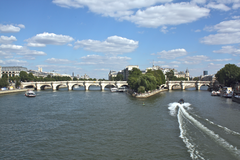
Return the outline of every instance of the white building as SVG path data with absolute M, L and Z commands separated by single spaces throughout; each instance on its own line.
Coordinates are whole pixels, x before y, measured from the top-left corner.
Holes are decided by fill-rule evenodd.
M 1 74 L 6 74 L 9 76 L 7 77 L 12 77 L 19 76 L 20 72 L 23 71 L 27 72 L 27 68 L 26 67 L 18 66 L 8 66 L 4 67 L 1 67 Z

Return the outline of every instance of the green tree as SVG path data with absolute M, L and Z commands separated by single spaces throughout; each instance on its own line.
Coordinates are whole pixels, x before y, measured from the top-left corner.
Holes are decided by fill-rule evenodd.
M 240 72 L 240 67 L 238 67 L 234 64 L 226 64 L 223 68 L 218 71 L 215 76 L 219 83 L 223 84 L 225 86 L 234 86 L 234 85 L 238 80 L 239 82 Z
M 74 76 L 73 81 L 76 81 L 79 80 L 75 77 Z
M 2 75 L 2 78 L 6 78 L 7 80 L 8 76 L 6 73 Z
M 9 85 L 8 81 L 8 77 L 7 74 L 3 74 L 1 79 L 0 80 L 0 88 L 4 87 L 8 87 Z
M 113 79 L 116 81 L 122 81 L 123 79 L 123 75 L 121 74 L 117 74 L 117 76 Z
M 145 87 L 144 86 L 140 86 L 139 88 L 138 86 L 138 93 L 144 93 L 145 91 Z
M 29 73 L 28 76 L 27 81 L 34 81 L 34 75 L 31 73 Z
M 27 72 L 24 71 L 20 71 L 19 75 L 22 82 L 23 81 L 27 81 L 28 80 L 28 76 Z

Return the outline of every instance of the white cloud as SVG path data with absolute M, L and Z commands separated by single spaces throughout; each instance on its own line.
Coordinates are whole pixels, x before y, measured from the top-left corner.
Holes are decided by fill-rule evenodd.
M 166 26 L 162 26 L 161 31 L 161 33 L 162 31 L 165 35 L 168 31 Z
M 218 50 L 215 50 L 212 52 L 217 53 L 226 53 L 234 55 L 234 56 L 239 55 L 240 55 L 240 49 L 238 49 L 233 46 L 222 46 L 222 49 Z
M 176 59 L 174 58 L 179 57 L 187 55 L 187 51 L 184 49 L 174 49 L 172 50 L 166 51 L 164 50 L 160 52 L 159 52 L 155 55 L 159 55 L 162 56 L 158 58 L 169 59 Z
M 90 1 L 84 0 L 53 0 L 52 2 L 57 5 L 61 7 L 70 8 L 79 8 L 88 7 L 90 11 L 95 13 L 100 14 L 104 16 L 117 17 L 127 16 L 132 14 L 135 13 L 131 10 L 135 9 L 148 7 L 156 4 L 161 3 L 171 2 L 173 0 L 140 0 L 142 1 L 136 0 L 130 0 L 132 1 L 126 0 L 113 0 L 115 1 L 109 0 L 88 0 Z
M 66 64 L 71 63 L 73 62 L 67 59 L 58 59 L 54 58 L 50 58 L 46 60 L 46 62 L 51 63 L 62 64 Z
M 28 43 L 27 45 L 31 47 L 45 47 L 47 45 L 63 45 L 68 43 L 74 40 L 72 37 L 65 35 L 58 35 L 53 33 L 43 32 L 45 33 L 38 34 L 35 36 L 31 38 L 26 40 Z
M 25 26 L 21 24 L 19 25 L 21 26 L 17 25 L 19 26 L 9 25 L 4 25 L 0 24 L 0 32 L 5 33 L 10 33 L 19 32 L 20 30 L 20 28 L 25 28 Z
M 0 60 L 0 64 L 7 65 L 27 65 L 28 63 L 29 62 L 25 61 L 14 59 L 10 59 L 8 60 L 4 60 L 6 61 Z
M 191 3 L 196 4 L 205 4 L 206 2 L 206 0 L 192 0 Z
M 45 55 L 47 54 L 41 51 L 31 50 L 30 50 L 27 48 L 19 45 L 7 44 L 4 44 L 0 45 L 0 52 L 5 52 L 3 53 L 10 54 L 15 53 L 19 55 L 30 56 L 40 56 Z
M 176 65 L 163 65 L 160 67 L 167 68 L 178 68 L 180 66 Z
M 181 62 L 179 61 L 173 61 L 169 63 L 173 64 L 181 64 Z
M 90 40 L 84 40 L 75 42 L 75 44 L 74 48 L 76 49 L 80 47 L 86 50 L 91 51 L 104 53 L 111 54 L 117 54 L 128 53 L 134 51 L 138 46 L 138 41 L 136 41 L 121 37 L 117 36 L 112 36 L 110 37 L 109 37 L 104 41 L 93 40 L 89 39 Z
M 218 45 L 231 44 L 240 43 L 240 32 L 235 32 L 237 33 L 219 33 L 214 35 L 210 35 L 202 38 L 201 40 L 201 44 L 202 43 L 213 45 Z
M 240 8 L 240 3 L 236 3 L 234 4 L 233 4 L 232 8 L 235 9 L 236 9 Z
M 199 30 L 195 30 L 194 32 L 201 32 L 201 30 L 197 29 Z
M 219 9 L 219 10 L 228 11 L 232 9 L 230 8 L 224 4 L 216 4 L 215 2 L 211 2 L 205 6 L 208 8 Z
M 122 18 L 123 20 L 127 20 L 132 22 L 136 24 L 141 27 L 158 28 L 156 27 L 167 25 L 177 25 L 181 24 L 188 23 L 198 20 L 200 18 L 205 17 L 209 15 L 210 10 L 206 8 L 201 8 L 196 5 L 188 3 L 183 2 L 181 3 L 174 3 L 156 6 L 150 7 L 145 10 L 138 10 L 135 15 L 127 16 Z
M 5 36 L 1 36 L 0 39 L 0 43 L 6 44 L 11 43 L 14 41 L 17 41 L 16 37 L 12 36 L 9 37 Z
M 182 58 L 183 63 L 188 64 L 198 64 L 202 62 L 203 61 L 207 60 L 209 58 L 207 56 L 203 55 L 197 55 L 195 56 L 188 56 L 183 59 Z
M 203 37 L 200 42 L 202 43 L 214 45 L 223 44 L 229 44 L 240 43 L 240 20 L 231 20 L 227 21 L 224 21 L 212 27 L 205 27 L 205 30 L 207 30 L 211 31 L 216 30 L 218 33 L 214 35 L 211 34 L 211 35 Z
M 232 16 L 233 19 L 240 19 L 240 16 Z
M 126 0 L 114 0 L 116 1 L 108 0 L 93 0 L 89 1 L 83 0 L 53 0 L 53 3 L 59 6 L 69 8 L 82 8 L 86 6 L 88 7 L 90 11 L 105 16 L 113 17 L 119 20 L 127 20 L 132 22 L 142 27 L 148 27 L 155 28 L 160 26 L 169 25 L 176 25 L 185 23 L 189 23 L 197 20 L 200 18 L 205 17 L 209 15 L 210 10 L 206 8 L 201 8 L 196 5 L 196 3 L 205 3 L 205 0 L 195 0 L 195 2 L 189 3 L 181 2 L 183 3 L 172 3 L 168 4 L 173 0 L 130 0 L 132 1 Z M 165 5 L 159 5 L 160 3 L 166 3 Z M 136 13 L 135 12 L 136 9 L 140 9 Z M 158 4 L 159 6 L 153 6 Z M 144 8 L 146 10 L 140 10 Z

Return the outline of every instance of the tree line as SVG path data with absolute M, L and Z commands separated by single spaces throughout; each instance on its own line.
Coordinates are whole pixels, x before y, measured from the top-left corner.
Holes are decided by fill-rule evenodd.
M 218 82 L 224 86 L 232 87 L 238 82 L 240 82 L 240 67 L 239 67 L 234 64 L 226 64 L 225 66 L 218 71 L 215 75 L 216 78 Z
M 151 91 L 156 89 L 160 87 L 160 85 L 165 84 L 165 76 L 161 70 L 157 70 L 151 71 L 153 70 L 149 70 L 144 74 L 143 75 L 139 68 L 133 68 L 132 71 L 129 71 L 129 75 L 128 80 L 127 79 L 128 84 L 132 90 L 139 93 L 143 93 L 146 91 Z

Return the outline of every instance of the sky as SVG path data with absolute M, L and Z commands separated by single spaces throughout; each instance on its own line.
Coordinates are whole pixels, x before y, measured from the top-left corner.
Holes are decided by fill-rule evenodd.
M 179 71 L 185 71 L 188 69 L 191 77 L 203 75 L 203 71 L 208 71 L 208 74 L 214 74 L 228 63 L 235 64 L 240 67 L 240 0 L 192 0 L 188 1 L 174 0 L 58 0 L 0 0 L 0 66 L 22 66 L 32 70 L 37 70 L 40 66 L 44 72 L 54 72 L 62 74 L 77 75 L 82 75 L 86 74 L 93 78 L 103 78 L 107 79 L 110 71 L 118 71 L 122 70 L 129 65 L 138 65 L 141 70 L 157 65 L 163 68 L 173 68 Z

